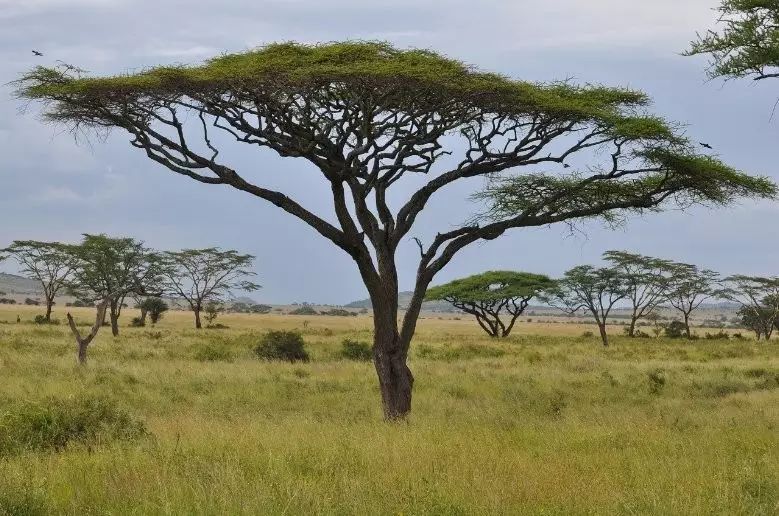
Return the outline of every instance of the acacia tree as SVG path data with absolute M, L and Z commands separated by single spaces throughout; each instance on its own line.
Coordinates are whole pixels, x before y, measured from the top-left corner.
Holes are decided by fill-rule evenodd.
M 668 281 L 665 272 L 668 267 L 669 262 L 663 260 L 622 251 L 606 251 L 603 256 L 604 260 L 610 263 L 612 267 L 621 272 L 624 279 L 626 290 L 626 300 L 631 304 L 631 320 L 628 329 L 628 335 L 634 338 L 636 325 L 638 321 L 654 311 L 665 299 Z
M 447 301 L 457 308 L 475 317 L 483 330 L 492 337 L 507 337 L 511 332 L 517 319 L 522 315 L 532 299 L 540 293 L 550 289 L 554 286 L 554 282 L 547 276 L 523 272 L 501 271 L 489 271 L 484 273 L 453 281 L 443 285 L 432 287 L 427 291 L 426 299 Z M 501 314 L 504 310 L 508 315 L 507 322 L 501 318 Z
M 413 378 L 406 360 L 426 290 L 436 274 L 462 249 L 476 242 L 498 238 L 508 230 L 599 216 L 612 220 L 625 212 L 639 213 L 665 205 L 686 206 L 696 203 L 723 205 L 740 196 L 773 196 L 776 188 L 769 180 L 747 176 L 710 157 L 697 155 L 691 145 L 666 122 L 646 113 L 647 95 L 631 90 L 560 83 L 532 84 L 484 72 L 426 50 L 398 50 L 385 43 L 349 42 L 323 45 L 275 44 L 252 51 L 213 58 L 200 66 L 157 67 L 132 75 L 90 78 L 71 68 L 33 68 L 16 83 L 19 98 L 43 102 L 46 120 L 66 124 L 75 131 L 121 129 L 129 133 L 132 145 L 169 170 L 204 184 L 229 186 L 272 204 L 306 223 L 353 259 L 371 298 L 374 314 L 374 359 L 386 419 L 402 418 L 410 412 Z M 409 236 L 421 212 L 452 185 L 475 177 L 489 182 L 476 197 L 484 205 L 477 217 L 432 235 L 421 250 L 409 307 L 399 322 L 397 249 Z M 287 193 L 271 189 L 254 166 L 242 171 L 225 161 L 227 145 L 219 133 L 238 142 L 310 162 L 332 195 L 332 214 L 313 213 Z
M 670 305 L 682 313 L 685 330 L 685 334 L 688 339 L 692 338 L 690 326 L 690 316 L 705 301 L 723 294 L 723 291 L 719 284 L 719 274 L 710 270 L 702 270 L 694 265 L 671 262 L 668 268 L 668 290 L 667 299 Z
M 170 292 L 186 300 L 195 316 L 195 328 L 202 329 L 201 312 L 208 301 L 216 302 L 233 290 L 256 291 L 260 286 L 246 279 L 256 275 L 250 268 L 255 257 L 251 255 L 243 255 L 233 250 L 223 251 L 217 248 L 186 250 L 164 253 L 165 266 L 163 270 Z
M 720 14 L 719 22 L 725 27 L 719 32 L 709 30 L 704 34 L 700 34 L 685 55 L 706 55 L 711 58 L 708 73 L 711 78 L 751 78 L 757 81 L 772 78 L 779 78 L 779 16 L 779 3 L 775 0 L 724 0 L 718 9 Z
M 67 280 L 74 270 L 75 260 L 70 246 L 55 242 L 30 241 L 15 241 L 8 247 L 0 251 L 14 257 L 27 277 L 41 283 L 46 305 L 45 320 L 51 322 L 51 314 L 56 295 L 65 287 Z
M 743 321 L 755 332 L 758 340 L 763 336 L 769 341 L 776 323 L 779 318 L 779 278 L 771 278 L 740 275 L 734 275 L 725 279 L 726 289 L 722 291 L 722 297 L 737 302 L 742 305 L 739 311 Z
M 98 235 L 85 234 L 81 244 L 73 247 L 76 264 L 72 277 L 68 282 L 68 289 L 79 299 L 95 302 L 107 302 L 113 337 L 119 335 L 118 321 L 126 297 L 133 295 L 160 295 L 161 270 L 159 257 L 141 243 L 131 238 L 112 238 L 102 234 Z
M 628 296 L 629 287 L 623 273 L 615 268 L 597 268 L 587 265 L 580 265 L 566 272 L 563 278 L 557 281 L 557 287 L 549 292 L 547 299 L 553 305 L 570 314 L 574 314 L 583 309 L 589 311 L 593 317 L 599 329 L 600 336 L 604 347 L 608 347 L 609 343 L 606 328 L 609 315 L 616 304 Z

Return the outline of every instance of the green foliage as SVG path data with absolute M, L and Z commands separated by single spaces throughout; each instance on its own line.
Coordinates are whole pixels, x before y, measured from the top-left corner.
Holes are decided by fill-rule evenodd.
M 214 322 L 219 315 L 223 310 L 222 304 L 216 301 L 209 301 L 206 305 L 204 309 L 204 317 L 206 320 L 208 326 L 214 326 Z
M 226 362 L 233 362 L 234 357 L 231 351 L 226 346 L 213 343 L 209 343 L 198 347 L 194 353 L 194 358 L 199 361 L 204 362 L 215 362 L 219 361 Z
M 731 78 L 751 77 L 757 80 L 779 77 L 779 7 L 777 0 L 723 0 L 719 8 L 720 16 L 719 22 L 724 26 L 721 32 L 708 31 L 692 43 L 691 49 L 687 51 L 686 55 L 706 55 L 710 57 L 709 77 L 714 78 L 722 77 Z
M 158 297 L 151 297 L 144 299 L 140 305 L 141 310 L 147 312 L 152 324 L 156 324 L 163 316 L 165 312 L 169 310 L 168 304 Z
M 321 315 L 334 316 L 343 317 L 347 317 L 356 316 L 357 313 L 349 310 L 337 308 L 331 308 L 333 309 L 326 310 L 321 312 Z
M 426 294 L 426 300 L 454 300 L 470 302 L 489 301 L 500 301 L 513 298 L 531 298 L 541 292 L 554 287 L 554 282 L 546 276 L 524 272 L 502 271 L 490 271 L 453 281 L 446 284 L 429 288 Z
M 664 332 L 666 338 L 674 339 L 678 339 L 683 337 L 686 331 L 686 327 L 683 322 L 676 320 L 670 323 L 665 327 Z
M 347 338 L 343 340 L 340 352 L 340 356 L 345 359 L 356 361 L 371 361 L 373 358 L 373 351 L 372 346 L 368 343 Z
M 41 402 L 13 405 L 0 410 L 0 457 L 25 451 L 60 450 L 75 444 L 91 446 L 118 440 L 132 440 L 148 435 L 144 425 L 116 406 L 109 398 L 79 397 L 65 399 L 49 398 Z
M 662 391 L 666 384 L 666 376 L 662 370 L 656 370 L 648 373 L 649 389 L 650 394 L 658 394 Z
M 305 343 L 300 333 L 289 331 L 271 331 L 264 335 L 259 343 L 253 350 L 256 356 L 264 360 L 273 361 L 304 362 L 308 362 L 310 358 L 305 348 Z
M 292 315 L 304 315 L 308 316 L 313 315 L 319 315 L 317 311 L 312 307 L 308 305 L 303 305 L 289 312 L 291 316 Z
M 53 319 L 48 319 L 43 315 L 39 314 L 34 317 L 33 321 L 35 324 L 44 325 L 58 325 L 60 324 L 59 320 Z

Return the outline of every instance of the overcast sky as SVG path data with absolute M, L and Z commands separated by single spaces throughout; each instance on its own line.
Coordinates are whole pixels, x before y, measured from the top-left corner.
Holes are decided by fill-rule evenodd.
M 779 178 L 779 120 L 770 120 L 779 91 L 779 82 L 706 82 L 705 60 L 680 57 L 695 32 L 714 26 L 716 0 L 495 0 L 469 1 L 397 0 L 390 2 L 355 0 L 222 0 L 0 0 L 0 83 L 6 83 L 36 64 L 53 65 L 58 59 L 98 74 L 117 73 L 162 63 L 195 63 L 218 53 L 239 51 L 275 41 L 321 42 L 348 39 L 387 40 L 400 47 L 427 47 L 486 69 L 526 80 L 565 80 L 640 88 L 654 97 L 654 112 L 684 124 L 693 139 L 710 143 L 723 160 L 743 170 Z M 104 142 L 79 143 L 61 130 L 41 124 L 33 112 L 22 115 L 9 87 L 0 88 L 0 246 L 19 238 L 74 241 L 84 232 L 136 237 L 162 249 L 218 245 L 257 255 L 258 282 L 265 287 L 253 296 L 259 301 L 281 303 L 301 301 L 341 304 L 366 296 L 351 259 L 302 223 L 255 198 L 226 188 L 199 184 L 161 168 L 129 146 L 127 136 L 117 131 Z M 573 235 L 565 226 L 514 231 L 493 242 L 475 246 L 458 256 L 437 278 L 438 282 L 489 269 L 504 268 L 558 275 L 579 263 L 597 263 L 602 251 L 617 248 L 694 263 L 726 273 L 777 275 L 777 204 L 750 202 L 724 211 L 697 210 L 649 215 L 613 232 L 591 223 Z M 286 187 L 315 209 L 329 206 L 316 174 L 305 162 L 241 149 L 234 160 L 275 184 Z M 451 190 L 445 204 L 428 213 L 419 234 L 443 230 L 466 219 L 476 208 L 467 200 L 469 189 Z M 409 239 L 399 256 L 402 290 L 412 287 L 417 251 Z M 14 264 L 4 263 L 0 270 L 14 272 Z M 34 58 L 32 48 L 45 54 Z

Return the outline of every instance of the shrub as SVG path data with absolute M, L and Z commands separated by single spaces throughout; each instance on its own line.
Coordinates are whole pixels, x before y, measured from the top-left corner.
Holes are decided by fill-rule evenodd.
M 78 444 L 90 446 L 113 441 L 138 439 L 149 434 L 144 425 L 116 406 L 111 399 L 97 397 L 84 397 L 67 399 L 49 398 L 39 403 L 27 403 L 12 407 L 0 413 L 0 456 L 8 455 L 28 450 L 38 451 L 53 450 L 61 450 L 72 444 Z
M 220 361 L 231 362 L 233 359 L 233 355 L 228 348 L 210 343 L 196 349 L 194 356 L 195 359 L 202 362 L 213 362 Z
M 141 310 L 145 311 L 148 315 L 152 324 L 156 324 L 163 316 L 165 312 L 169 310 L 169 306 L 162 299 L 155 297 L 146 298 L 139 306 Z
M 144 320 L 140 317 L 133 317 L 131 321 L 130 326 L 133 327 L 145 327 L 145 323 Z
M 678 339 L 683 337 L 686 330 L 685 324 L 680 321 L 673 321 L 665 327 L 665 337 L 673 339 Z
M 372 346 L 368 343 L 345 338 L 342 343 L 341 357 L 345 359 L 357 361 L 368 361 L 372 360 L 373 356 Z
M 300 333 L 291 331 L 271 331 L 262 337 L 261 341 L 253 350 L 258 357 L 265 360 L 274 360 L 294 362 L 298 361 L 309 362 L 309 356 L 305 348 L 305 343 Z
M 347 317 L 352 316 L 356 316 L 356 313 L 345 309 L 334 308 L 329 310 L 320 312 L 323 315 L 336 316 Z
M 662 370 L 656 370 L 648 373 L 649 386 L 649 390 L 651 394 L 659 394 L 661 390 L 662 390 L 666 383 L 666 379 L 664 374 Z
M 38 300 L 30 298 L 26 298 L 24 302 L 25 305 L 32 306 L 40 306 L 41 302 Z
M 315 309 L 308 305 L 304 305 L 290 312 L 290 315 L 318 315 L 318 313 Z
M 59 320 L 55 319 L 47 320 L 45 316 L 39 314 L 34 317 L 33 321 L 35 324 L 44 325 L 50 324 L 51 325 L 58 325 L 60 324 Z
M 16 303 L 15 299 L 3 298 L 1 299 L 0 300 L 0 304 L 15 305 Z
M 717 333 L 712 334 L 707 332 L 705 335 L 705 339 L 708 340 L 729 340 L 730 338 L 729 334 L 721 330 Z

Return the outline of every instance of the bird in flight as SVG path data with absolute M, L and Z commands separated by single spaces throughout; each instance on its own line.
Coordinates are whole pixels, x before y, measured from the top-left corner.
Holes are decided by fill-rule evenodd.
M 699 142 L 702 147 L 709 149 L 713 149 L 713 148 L 710 144 L 701 142 Z
M 32 53 L 36 56 L 43 56 L 43 53 L 40 52 L 36 50 L 32 50 Z

